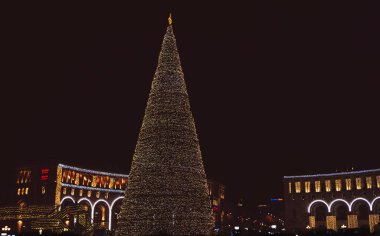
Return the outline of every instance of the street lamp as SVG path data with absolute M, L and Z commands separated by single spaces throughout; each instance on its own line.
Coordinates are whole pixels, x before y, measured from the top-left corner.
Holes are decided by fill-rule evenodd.
M 5 225 L 2 229 L 2 231 L 7 232 L 5 231 L 9 231 L 12 229 L 10 227 L 6 226 Z

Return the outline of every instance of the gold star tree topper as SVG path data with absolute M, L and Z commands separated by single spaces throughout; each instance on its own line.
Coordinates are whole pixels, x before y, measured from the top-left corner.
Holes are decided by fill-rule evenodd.
M 170 12 L 168 20 L 169 24 L 170 25 L 171 25 L 173 21 L 172 20 L 171 14 Z

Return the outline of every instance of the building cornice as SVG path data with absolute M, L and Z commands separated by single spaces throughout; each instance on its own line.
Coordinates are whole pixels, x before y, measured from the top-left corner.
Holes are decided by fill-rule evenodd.
M 92 174 L 98 175 L 102 175 L 106 176 L 115 177 L 128 178 L 128 175 L 124 174 L 115 173 L 99 171 L 87 169 L 81 168 L 76 167 L 63 164 L 58 164 L 58 167 L 60 167 L 64 169 L 74 170 L 75 171 Z
M 309 178 L 314 178 L 323 177 L 340 176 L 353 175 L 368 174 L 373 173 L 380 172 L 380 169 L 373 169 L 371 170 L 363 170 L 357 171 L 339 172 L 334 173 L 318 174 L 307 175 L 289 176 L 285 176 L 282 178 L 286 179 L 290 179 Z

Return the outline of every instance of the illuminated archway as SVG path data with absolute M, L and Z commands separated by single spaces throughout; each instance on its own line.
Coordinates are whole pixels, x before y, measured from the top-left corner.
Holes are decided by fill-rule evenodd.
M 67 197 L 62 198 L 59 205 L 59 209 L 58 209 L 60 212 L 62 204 L 65 200 L 69 199 L 70 200 L 75 204 L 75 202 L 74 198 L 70 196 L 65 196 Z
M 342 199 L 336 199 L 332 201 L 329 205 L 329 212 L 331 213 L 333 205 L 336 203 L 342 202 L 346 205 L 347 205 L 349 211 L 350 209 L 350 205 L 346 200 Z
M 123 199 L 124 197 L 125 196 L 120 196 L 115 199 L 114 200 L 111 204 L 110 207 L 111 211 L 115 203 L 119 200 Z
M 376 203 L 377 205 L 379 200 L 380 202 L 380 197 L 377 197 L 373 199 L 371 203 L 371 207 L 372 211 L 375 211 L 376 209 Z
M 363 198 L 358 198 L 354 199 L 350 204 L 349 207 L 349 211 L 352 212 L 352 208 L 355 202 L 362 201 L 366 202 L 368 204 L 370 212 L 371 210 L 372 212 L 372 205 L 367 199 Z
M 92 206 L 91 217 L 91 222 L 94 223 L 94 218 L 96 205 L 102 202 L 106 204 L 108 207 L 108 209 L 109 213 L 107 214 L 111 215 L 111 207 L 108 202 L 102 199 L 97 200 Z M 113 223 L 109 222 L 109 229 L 111 229 L 111 224 Z
M 315 204 L 319 203 L 323 203 L 325 206 L 326 204 L 326 206 L 328 210 L 329 213 L 330 211 L 330 207 L 328 203 L 326 201 L 322 200 L 315 200 L 311 202 L 308 207 L 308 213 L 311 213 L 311 206 L 312 208 Z
M 113 212 L 113 208 L 116 202 L 123 199 L 124 197 L 125 196 L 120 196 L 115 199 L 113 201 L 110 206 L 109 221 L 109 230 L 111 230 L 112 218 Z
M 88 204 L 90 208 L 89 210 L 90 214 L 91 214 L 93 206 L 92 202 L 87 198 L 82 198 L 80 199 L 79 199 L 77 203 L 80 204 L 78 203 L 84 202 L 88 203 Z

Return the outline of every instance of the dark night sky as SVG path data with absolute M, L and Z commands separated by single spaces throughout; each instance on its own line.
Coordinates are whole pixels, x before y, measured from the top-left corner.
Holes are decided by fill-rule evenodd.
M 282 195 L 282 176 L 343 170 L 353 166 L 357 169 L 379 168 L 380 94 L 379 69 L 380 41 L 378 5 L 360 5 L 343 2 L 307 4 L 287 1 L 264 1 L 252 3 L 234 2 L 227 4 L 215 2 L 206 5 L 191 1 L 178 1 L 139 5 L 80 5 L 70 6 L 22 5 L 2 7 L 2 55 L 6 61 L 1 77 L 11 85 L 2 86 L 5 91 L 3 111 L 6 118 L 2 156 L 8 163 L 1 176 L 8 181 L 13 181 L 9 174 L 15 166 L 27 163 L 38 163 L 53 159 L 66 163 L 88 168 L 127 173 L 129 169 L 165 30 L 169 11 L 173 13 L 174 27 L 208 177 L 226 183 L 229 199 L 244 198 L 249 205 L 268 202 L 268 198 Z

